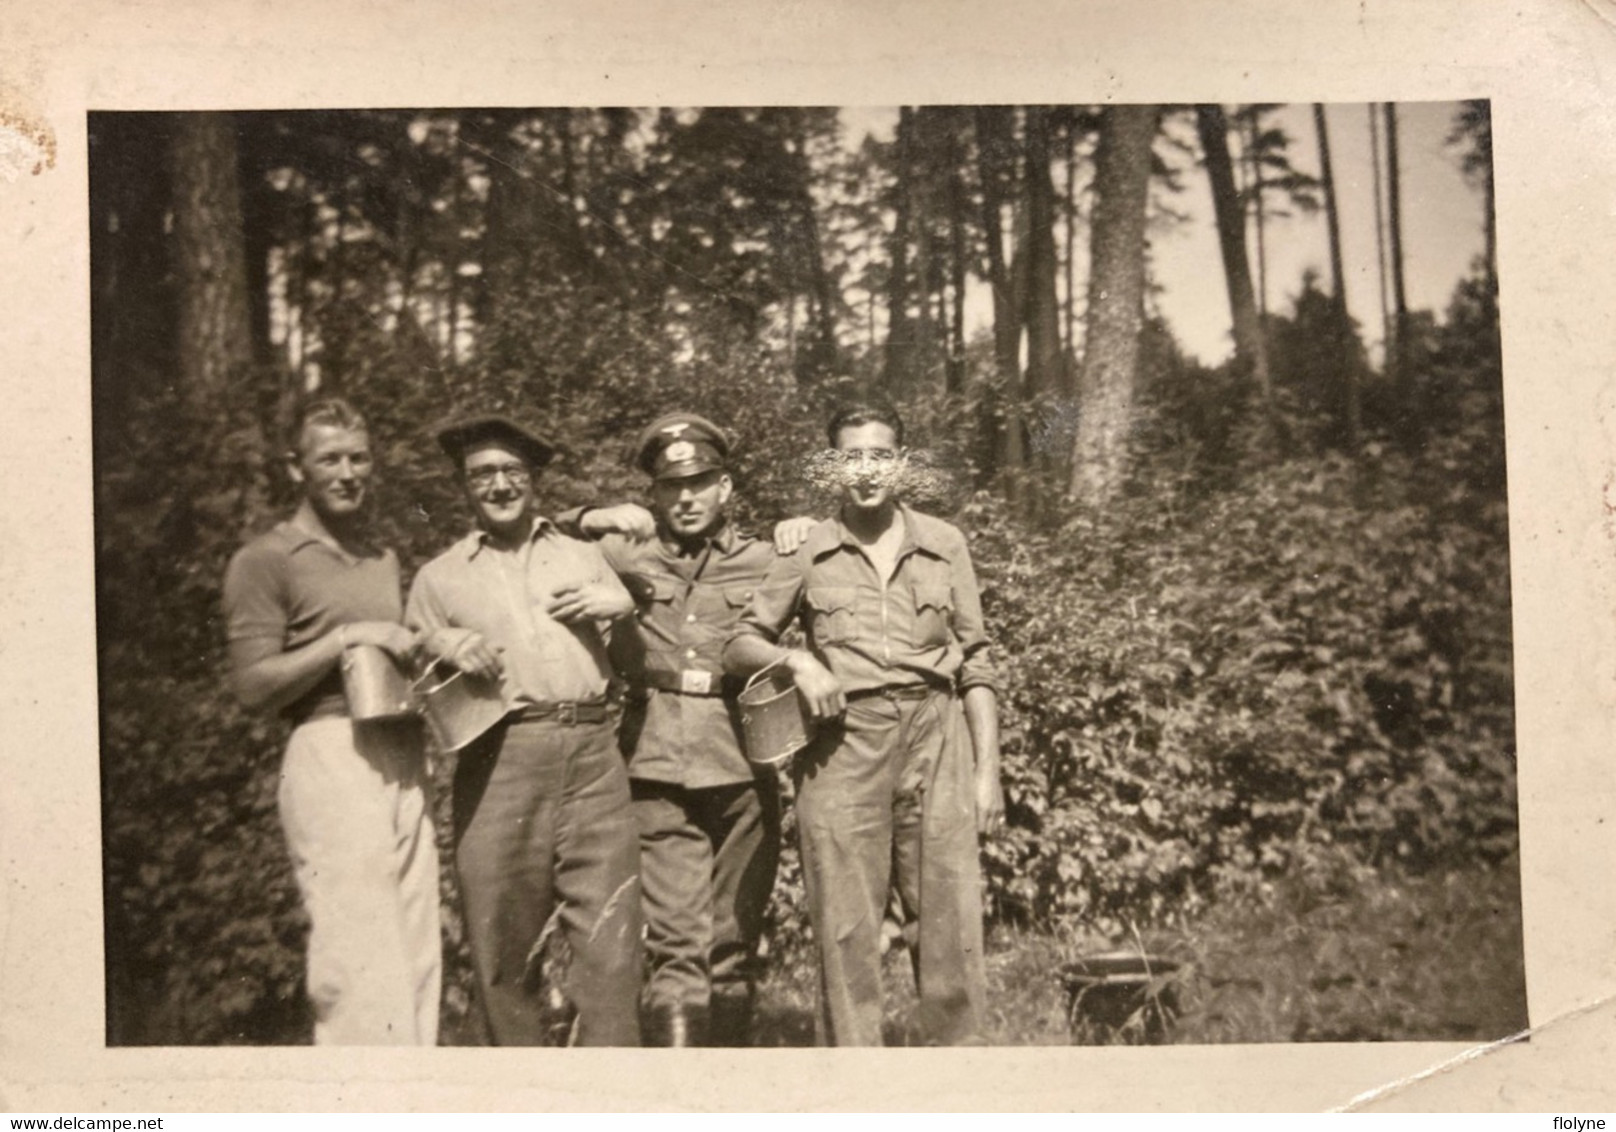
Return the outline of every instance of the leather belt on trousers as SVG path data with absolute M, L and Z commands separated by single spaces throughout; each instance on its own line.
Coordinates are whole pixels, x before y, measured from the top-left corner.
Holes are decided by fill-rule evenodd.
M 950 690 L 942 687 L 922 683 L 909 685 L 893 685 L 847 692 L 844 698 L 849 702 L 872 697 L 881 697 L 897 700 L 920 700 L 935 694 L 950 694 Z
M 519 712 L 514 713 L 509 717 L 512 722 L 547 721 L 566 726 L 583 723 L 588 724 L 605 722 L 608 718 L 608 703 L 603 699 L 594 701 L 574 702 L 570 701 L 524 705 Z
M 639 692 L 650 689 L 687 695 L 715 697 L 738 694 L 744 685 L 733 678 L 701 670 L 663 670 L 649 669 L 640 674 L 636 675 L 632 682 L 632 691 Z

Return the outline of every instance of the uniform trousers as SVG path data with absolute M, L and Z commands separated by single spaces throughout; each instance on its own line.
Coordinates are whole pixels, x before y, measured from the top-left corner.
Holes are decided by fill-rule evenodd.
M 931 1044 L 959 1044 L 980 1039 L 986 990 L 972 748 L 959 699 L 937 690 L 914 699 L 875 695 L 850 700 L 840 725 L 824 728 L 796 762 L 798 822 L 806 891 L 822 971 L 816 1032 L 820 1045 L 882 1045 L 881 934 L 894 880 L 907 923 L 915 964 L 921 1030 Z
M 548 1039 L 538 947 L 553 914 L 570 956 L 565 991 L 578 1012 L 575 1045 L 634 1046 L 639 1044 L 637 1001 L 642 959 L 638 848 L 626 775 L 611 722 L 569 723 L 553 718 L 501 723 L 460 754 L 455 776 L 453 806 L 457 867 L 469 943 L 489 1031 L 496 1045 L 541 1045 Z
M 441 979 L 438 858 L 419 726 L 413 722 L 353 724 L 346 716 L 306 721 L 293 729 L 284 755 L 278 792 L 279 811 L 300 892 L 311 921 L 306 980 L 315 1012 L 314 1041 L 319 1045 L 436 1045 Z
M 650 975 L 643 997 L 646 1007 L 707 1006 L 711 996 L 749 996 L 757 973 L 757 949 L 778 865 L 780 814 L 778 785 L 772 774 L 749 782 L 699 789 L 645 780 L 632 781 L 634 813 L 638 824 Z

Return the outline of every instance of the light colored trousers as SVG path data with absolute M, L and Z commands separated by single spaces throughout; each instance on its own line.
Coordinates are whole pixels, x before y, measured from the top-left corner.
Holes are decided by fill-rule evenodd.
M 306 983 L 316 1013 L 314 1043 L 337 1045 L 436 1045 L 442 962 L 439 909 L 439 873 L 420 729 L 414 722 L 353 724 L 347 717 L 313 719 L 294 728 L 285 753 L 278 796 L 281 818 L 302 897 L 311 921 Z

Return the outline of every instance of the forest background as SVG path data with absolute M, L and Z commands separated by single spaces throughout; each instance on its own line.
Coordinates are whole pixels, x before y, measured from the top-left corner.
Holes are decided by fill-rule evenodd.
M 350 395 L 370 414 L 385 473 L 379 522 L 412 570 L 469 522 L 429 429 L 452 412 L 500 408 L 532 419 L 566 447 L 540 488 L 550 506 L 636 495 L 623 440 L 655 414 L 681 405 L 731 426 L 746 523 L 824 507 L 800 474 L 829 404 L 857 389 L 892 395 L 949 483 L 926 503 L 967 529 L 1004 668 L 1008 831 L 985 845 L 998 1041 L 1067 1040 L 1056 968 L 1079 952 L 1127 943 L 1181 960 L 1182 1040 L 1496 1037 L 1524 1026 L 1516 839 L 1507 529 L 1487 104 L 1454 104 L 1449 154 L 1483 200 L 1483 250 L 1441 310 L 1411 310 L 1403 275 L 1397 107 L 1369 107 L 1383 315 L 1373 353 L 1348 312 L 1325 112 L 1311 108 L 1317 168 L 1298 168 L 1291 109 L 1272 105 L 901 107 L 892 130 L 855 140 L 835 109 L 775 108 L 93 114 L 90 118 L 93 390 L 109 1043 L 296 1042 L 307 1030 L 301 978 L 302 919 L 274 814 L 277 723 L 243 714 L 224 691 L 218 585 L 225 559 L 290 500 L 277 463 L 290 406 L 313 390 Z M 1151 255 L 1207 199 L 1219 249 L 1201 279 L 1226 302 L 1233 356 L 1206 366 L 1175 341 Z M 789 858 L 777 897 L 763 1041 L 800 1042 L 808 984 L 800 890 Z M 1269 242 L 1284 213 L 1316 213 L 1332 234 L 1329 276 L 1288 279 L 1273 310 Z M 452 879 L 446 874 L 449 1040 L 475 1040 Z M 894 1040 L 905 1035 L 902 988 L 893 1002 Z

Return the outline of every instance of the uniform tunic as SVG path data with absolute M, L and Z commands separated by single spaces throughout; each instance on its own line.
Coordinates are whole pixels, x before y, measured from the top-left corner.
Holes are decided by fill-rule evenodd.
M 726 525 L 695 553 L 683 554 L 678 543 L 662 538 L 640 541 L 608 534 L 598 544 L 637 602 L 636 615 L 614 627 L 610 655 L 629 689 L 620 742 L 629 767 L 639 832 L 651 973 L 643 998 L 648 1006 L 704 1005 L 711 996 L 748 995 L 756 973 L 758 944 L 779 858 L 779 789 L 773 771 L 756 773 L 743 755 L 735 694 L 739 683 L 722 675 L 721 651 L 775 557 L 770 544 L 746 537 Z
M 297 882 L 311 920 L 307 973 L 317 1044 L 436 1044 L 441 976 L 438 861 L 419 726 L 412 721 L 356 724 L 349 720 L 339 671 L 337 667 L 284 712 L 294 723 L 282 764 L 277 803 Z M 230 561 L 222 592 L 230 642 L 260 642 L 278 652 L 296 652 L 347 623 L 401 620 L 399 561 L 390 550 L 353 556 L 290 519 L 244 546 Z
M 979 1037 L 985 996 L 979 866 L 975 823 L 974 758 L 958 695 L 973 687 L 996 685 L 976 582 L 964 536 L 947 522 L 899 507 L 904 530 L 893 573 L 885 580 L 839 518 L 818 525 L 798 552 L 774 565 L 737 631 L 775 641 L 792 619 L 801 619 L 812 652 L 837 678 L 849 700 L 844 718 L 821 728 L 793 767 L 805 882 L 822 970 L 817 1032 L 822 1044 L 881 1045 L 880 930 L 894 880 L 908 920 L 915 957 L 922 1024 L 933 1042 L 963 1042 Z

